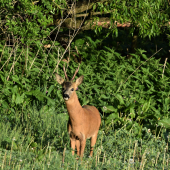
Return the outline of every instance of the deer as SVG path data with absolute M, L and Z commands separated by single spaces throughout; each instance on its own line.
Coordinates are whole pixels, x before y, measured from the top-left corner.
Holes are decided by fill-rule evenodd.
M 83 75 L 78 78 L 77 78 L 75 82 L 73 81 L 79 69 L 79 66 L 76 70 L 71 80 L 69 80 L 65 70 L 65 66 L 63 66 L 63 70 L 65 75 L 66 80 L 63 79 L 59 74 L 55 73 L 56 80 L 62 87 L 63 98 L 65 102 L 67 109 L 69 117 L 68 124 L 67 123 L 68 132 L 70 139 L 70 143 L 72 150 L 72 155 L 74 155 L 75 148 L 76 146 L 77 152 L 77 156 L 83 158 L 84 151 L 86 143 L 86 139 L 91 139 L 90 144 L 90 157 L 92 157 L 93 153 L 93 149 L 96 143 L 98 133 L 101 122 L 101 119 L 100 114 L 98 110 L 95 106 L 91 106 L 87 105 L 81 106 L 80 101 L 79 103 L 78 97 L 76 93 L 76 90 L 78 87 L 83 81 L 84 77 Z

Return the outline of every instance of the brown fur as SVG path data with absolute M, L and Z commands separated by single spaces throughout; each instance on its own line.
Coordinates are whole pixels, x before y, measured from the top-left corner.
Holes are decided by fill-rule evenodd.
M 99 112 L 96 107 L 86 105 L 82 107 L 78 99 L 77 95 L 75 91 L 77 87 L 81 84 L 83 80 L 83 76 L 79 77 L 76 81 L 77 82 L 73 82 L 67 83 L 69 82 L 64 82 L 64 79 L 57 74 L 56 73 L 56 78 L 59 84 L 62 84 L 64 91 L 63 93 L 69 95 L 69 98 L 65 101 L 69 116 L 68 126 L 68 130 L 70 137 L 71 144 L 71 148 L 73 149 L 72 153 L 74 156 L 75 145 L 77 149 L 77 155 L 83 157 L 84 149 L 85 149 L 86 139 L 91 138 L 91 145 L 90 156 L 92 156 L 93 152 L 93 148 L 96 142 L 97 138 L 98 131 L 101 123 L 101 118 Z M 70 90 L 74 88 L 74 91 Z

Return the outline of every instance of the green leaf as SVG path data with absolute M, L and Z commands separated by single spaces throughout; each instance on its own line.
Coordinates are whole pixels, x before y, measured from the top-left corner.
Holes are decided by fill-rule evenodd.
M 38 100 L 43 101 L 44 99 L 44 98 L 48 100 L 48 104 L 49 103 L 53 105 L 55 104 L 55 101 L 44 94 L 38 90 L 32 90 L 34 91 L 25 92 L 26 95 L 31 95 L 35 96 Z
M 116 110 L 113 106 L 106 106 L 107 110 L 113 112 L 117 112 L 117 108 Z
M 6 109 L 9 109 L 9 106 L 7 102 L 6 101 L 2 101 L 2 107 Z
M 166 98 L 165 101 L 165 105 L 168 105 L 170 103 L 170 99 L 168 98 Z
M 117 109 L 112 106 L 104 106 L 101 108 L 103 112 L 108 113 L 113 112 L 117 112 Z
M 18 94 L 17 94 L 15 102 L 16 104 L 20 104 L 23 103 L 25 94 L 22 94 L 21 96 Z
M 89 98 L 88 100 L 85 96 L 83 99 L 83 105 L 87 105 L 89 102 Z
M 167 118 L 163 119 L 159 121 L 158 122 L 158 123 L 161 127 L 162 125 L 169 129 L 170 127 L 170 119 L 165 119 Z
M 17 84 L 21 84 L 21 83 L 18 76 L 17 75 L 13 75 L 12 77 L 13 81 L 19 83 Z
M 142 111 L 146 112 L 148 110 L 150 106 L 151 97 L 148 101 L 143 104 Z
M 18 86 L 16 85 L 11 89 L 13 93 L 17 94 L 18 92 Z
M 15 101 L 15 93 L 13 93 L 12 96 L 12 103 L 16 102 Z
M 120 104 L 124 104 L 124 102 L 123 97 L 119 94 L 114 94 L 117 99 L 119 100 Z
M 146 80 L 145 81 L 145 82 L 152 86 L 152 83 L 150 81 Z
M 130 115 L 132 119 L 135 118 L 135 114 L 134 107 L 131 107 L 130 110 Z
M 106 106 L 107 110 L 111 112 L 117 112 L 117 108 L 116 110 L 113 106 Z
M 107 124 L 112 122 L 112 120 L 119 119 L 119 117 L 118 113 L 114 113 L 110 114 L 107 118 L 105 122 Z
M 55 87 L 54 85 L 51 85 L 49 89 L 48 88 L 48 92 L 47 96 L 49 96 L 50 95 L 52 91 Z
M 99 97 L 101 98 L 108 99 L 110 97 L 103 94 Z

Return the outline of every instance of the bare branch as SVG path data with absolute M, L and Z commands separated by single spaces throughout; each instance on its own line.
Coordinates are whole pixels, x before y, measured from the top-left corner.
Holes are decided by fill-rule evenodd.
M 124 83 L 119 86 L 119 87 L 123 85 L 123 84 L 127 82 L 127 81 L 139 68 L 150 59 L 160 51 L 162 50 L 162 48 L 160 49 L 156 52 L 150 57 L 136 68 L 132 74 L 130 75 L 129 76 L 124 82 Z
M 57 64 L 53 72 L 54 73 L 56 69 L 57 69 L 60 62 L 64 56 L 68 49 L 71 43 L 79 31 L 83 24 L 86 18 L 85 16 L 83 20 L 80 25 L 80 26 L 72 37 L 67 46 L 64 52 L 60 58 L 60 59 Z M 87 13 L 88 8 L 88 6 L 86 11 Z M 52 78 L 53 73 L 51 76 Z
M 7 78 L 7 82 L 9 80 L 10 74 L 11 72 L 14 67 L 14 66 L 17 62 L 24 50 L 23 48 L 19 56 L 16 61 L 14 61 L 10 70 L 9 74 Z
M 168 58 L 166 58 L 165 61 L 163 70 L 162 77 L 162 79 L 164 74 L 166 63 Z

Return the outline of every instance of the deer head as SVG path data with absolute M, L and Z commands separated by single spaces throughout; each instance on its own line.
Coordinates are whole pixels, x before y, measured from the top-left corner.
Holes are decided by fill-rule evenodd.
M 76 92 L 75 92 L 77 88 L 82 82 L 84 77 L 83 75 L 81 76 L 74 82 L 73 81 L 79 69 L 79 66 L 78 68 L 75 72 L 75 73 L 71 80 L 69 81 L 68 77 L 65 70 L 65 66 L 63 66 L 64 73 L 65 75 L 66 81 L 59 75 L 57 73 L 55 74 L 57 82 L 62 85 L 63 89 L 62 88 L 63 96 L 64 100 L 67 101 L 73 97 Z

